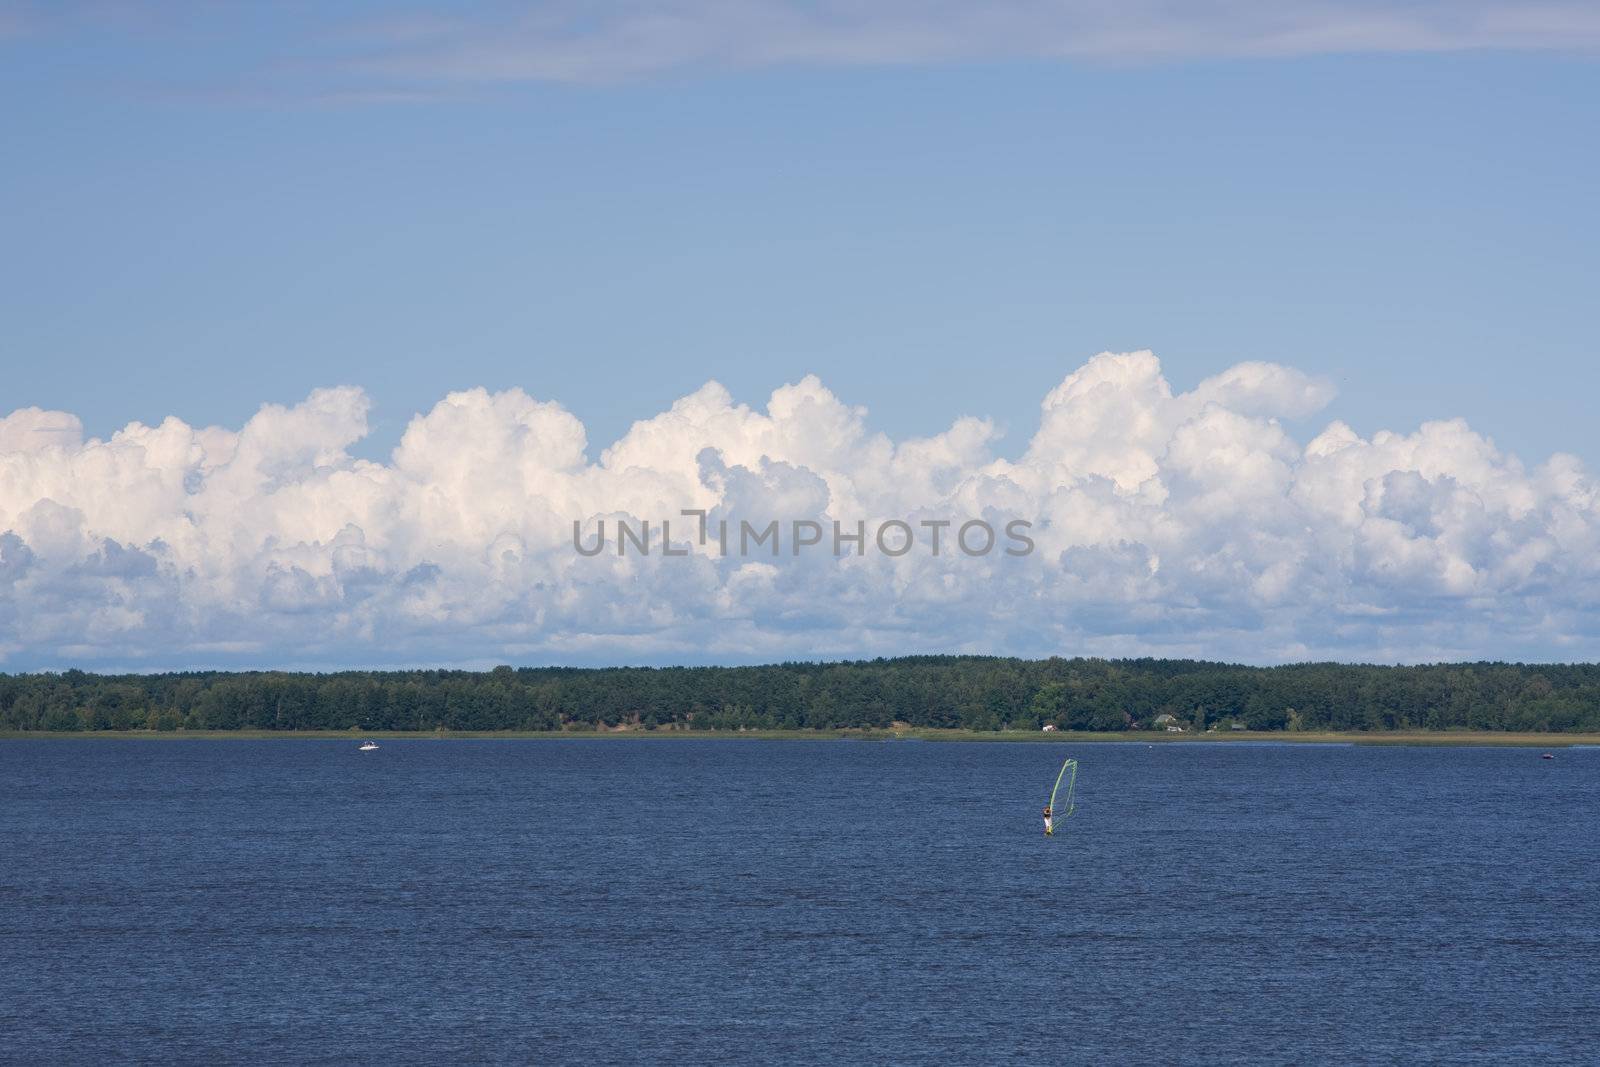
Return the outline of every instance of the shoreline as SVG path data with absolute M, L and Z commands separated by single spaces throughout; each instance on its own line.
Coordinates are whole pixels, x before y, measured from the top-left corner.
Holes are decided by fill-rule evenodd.
M 1600 745 L 1600 733 L 1548 734 L 1486 731 L 1306 732 L 1264 732 L 1238 731 L 1193 735 L 1135 731 L 1109 733 L 1061 731 L 1056 733 L 986 732 L 934 728 L 882 729 L 706 731 L 626 729 L 597 731 L 273 731 L 251 730 L 223 731 L 0 731 L 0 740 L 123 740 L 168 741 L 284 740 L 419 740 L 513 740 L 566 741 L 579 740 L 678 741 L 693 740 L 752 741 L 756 740 L 889 742 L 902 741 L 1049 744 L 1236 744 L 1241 743 L 1393 745 L 1399 746 L 1568 748 Z

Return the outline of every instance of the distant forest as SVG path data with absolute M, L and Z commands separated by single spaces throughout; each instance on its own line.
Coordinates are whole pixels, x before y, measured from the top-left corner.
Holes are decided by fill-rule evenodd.
M 965 656 L 922 656 L 868 661 L 736 667 L 616 668 L 495 668 L 490 671 L 350 671 L 334 673 L 191 672 L 139 675 L 101 675 L 79 672 L 0 675 L 0 731 L 195 730 L 543 731 L 615 729 L 693 730 L 882 728 L 897 724 L 982 731 L 1059 729 L 1096 731 L 1245 729 L 1264 731 L 1388 731 L 1393 730 L 1600 731 L 1600 664 L 1540 665 L 1482 663 L 1397 667 L 1321 663 L 1260 668 L 1187 660 L 1017 659 Z

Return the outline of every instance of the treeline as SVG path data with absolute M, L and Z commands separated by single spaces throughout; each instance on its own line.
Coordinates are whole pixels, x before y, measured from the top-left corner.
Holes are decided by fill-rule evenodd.
M 1381 731 L 1395 730 L 1600 731 L 1600 666 L 1481 663 L 1393 667 L 1324 663 L 1262 668 L 1183 660 L 1017 659 L 965 656 L 932 656 L 835 663 L 793 663 L 748 667 L 606 668 L 496 668 L 491 671 L 193 672 L 141 675 L 101 675 L 78 672 L 0 675 L 0 730 L 227 730 L 546 731 L 615 728 L 690 730 L 883 728 L 899 722 L 921 727 L 1038 731 L 1047 723 L 1063 730 L 1211 729 Z

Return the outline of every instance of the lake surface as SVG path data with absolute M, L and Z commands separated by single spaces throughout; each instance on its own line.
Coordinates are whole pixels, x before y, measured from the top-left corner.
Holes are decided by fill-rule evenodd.
M 1485 749 L 1223 745 L 638 741 L 390 741 L 364 755 L 348 740 L 186 741 L 0 741 L 0 1061 L 631 1063 L 1491 1062 L 1593 1062 L 1600 1033 L 1600 751 Z M 1079 758 L 1078 812 L 1047 840 L 1038 813 L 1065 754 Z

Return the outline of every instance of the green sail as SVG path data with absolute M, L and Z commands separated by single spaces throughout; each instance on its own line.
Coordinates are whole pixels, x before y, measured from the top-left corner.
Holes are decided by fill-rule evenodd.
M 1068 758 L 1064 762 L 1053 787 L 1048 804 L 1055 818 L 1066 818 L 1074 812 L 1074 794 L 1077 764 L 1076 759 Z M 1056 803 L 1057 795 L 1060 791 L 1063 780 L 1066 780 L 1065 805 L 1064 810 L 1059 810 Z

